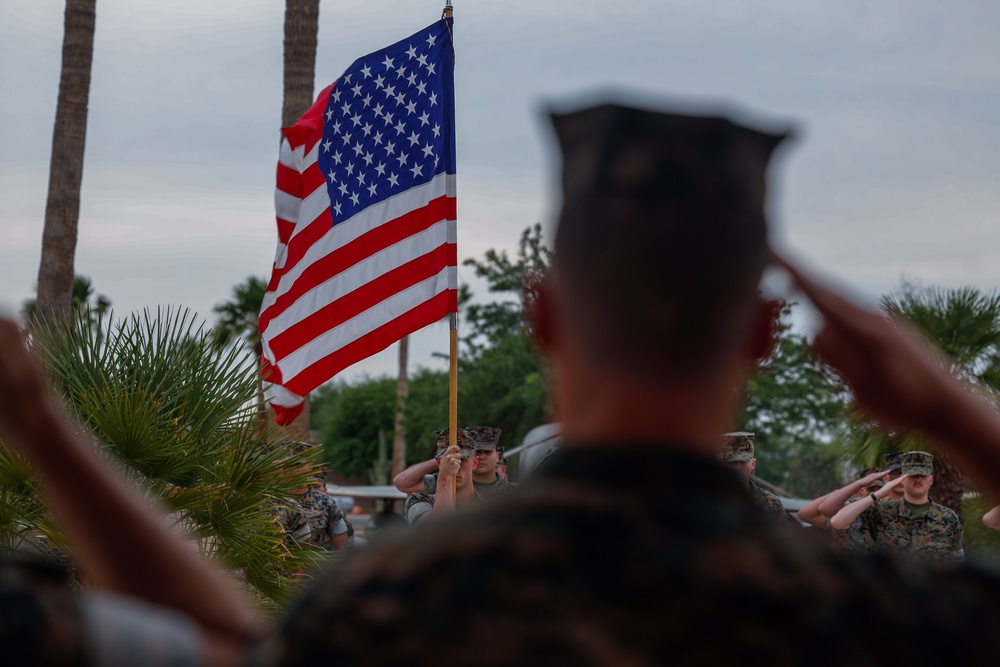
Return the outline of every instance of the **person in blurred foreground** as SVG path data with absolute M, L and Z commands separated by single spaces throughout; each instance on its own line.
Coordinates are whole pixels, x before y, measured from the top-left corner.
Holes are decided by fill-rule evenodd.
M 555 407 L 563 428 L 560 447 L 516 491 L 344 557 L 304 594 L 282 623 L 270 657 L 275 665 L 307 665 L 330 659 L 342 664 L 528 665 L 811 664 L 994 665 L 993 631 L 1000 619 L 1000 577 L 965 564 L 934 567 L 893 554 L 845 555 L 759 515 L 745 499 L 745 488 L 717 459 L 719 434 L 733 430 L 745 380 L 770 345 L 773 306 L 758 298 L 758 281 L 767 262 L 784 268 L 826 319 L 814 347 L 843 376 L 870 417 L 889 427 L 919 430 L 952 456 L 996 500 L 1000 492 L 1000 414 L 951 374 L 907 326 L 856 306 L 793 264 L 769 252 L 764 214 L 766 165 L 780 138 L 713 117 L 692 117 L 606 104 L 553 116 L 563 155 L 563 198 L 552 273 L 540 291 L 533 329 L 549 364 Z M 122 592 L 190 615 L 221 649 L 253 643 L 258 625 L 244 602 L 140 507 L 76 442 L 45 393 L 12 323 L 0 327 L 1 434 L 36 463 L 50 483 L 50 502 L 75 533 L 92 570 Z M 97 503 L 69 505 L 68 497 L 94 499 Z
M 358 664 L 406 664 L 432 656 L 436 665 L 576 665 L 739 664 L 748 660 L 778 665 L 908 664 L 994 664 L 993 630 L 1000 619 L 1000 579 L 970 567 L 931 568 L 912 560 L 882 554 L 848 555 L 758 514 L 738 479 L 718 462 L 719 434 L 733 430 L 748 374 L 771 347 L 774 305 L 758 297 L 759 278 L 768 262 L 785 269 L 826 319 L 815 349 L 842 374 L 874 420 L 924 432 L 973 472 L 1000 471 L 1000 415 L 950 375 L 920 339 L 901 324 L 861 309 L 768 250 L 764 171 L 782 137 L 738 125 L 723 118 L 684 116 L 606 103 L 552 117 L 563 156 L 563 203 L 555 239 L 553 270 L 540 290 L 533 328 L 549 366 L 556 416 L 562 423 L 562 444 L 522 486 L 497 502 L 428 526 L 359 559 L 348 559 L 304 595 L 283 625 L 278 663 L 297 666 L 331 655 Z M 1000 476 L 979 477 L 982 486 L 1000 498 Z M 732 622 L 731 610 L 751 610 Z

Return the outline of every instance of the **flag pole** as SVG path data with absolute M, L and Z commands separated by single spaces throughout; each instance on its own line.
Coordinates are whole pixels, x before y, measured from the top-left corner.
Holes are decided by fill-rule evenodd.
M 449 446 L 455 446 L 457 442 L 457 424 L 458 354 L 458 312 L 452 312 L 449 319 L 450 354 L 449 373 Z M 451 0 L 447 0 L 442 13 L 442 19 L 449 19 L 453 17 L 453 10 Z M 457 505 L 457 480 L 453 477 L 451 491 L 453 507 Z
M 457 445 L 457 410 L 458 370 L 458 313 L 453 311 L 450 315 L 450 332 L 449 397 L 449 446 Z M 453 504 L 457 504 L 457 481 L 453 476 L 451 489 Z

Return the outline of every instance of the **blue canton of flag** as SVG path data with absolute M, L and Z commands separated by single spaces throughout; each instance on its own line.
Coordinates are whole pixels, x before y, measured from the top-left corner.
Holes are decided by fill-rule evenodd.
M 453 88 L 453 55 L 449 21 L 441 21 L 404 40 L 357 60 L 333 86 L 324 117 L 324 129 L 318 157 L 319 166 L 326 179 L 334 226 L 369 206 L 410 188 L 428 182 L 439 173 L 455 174 Z

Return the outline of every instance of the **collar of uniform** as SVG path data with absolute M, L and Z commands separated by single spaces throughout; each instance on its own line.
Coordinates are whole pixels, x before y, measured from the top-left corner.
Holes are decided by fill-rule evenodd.
M 530 478 L 532 483 L 544 484 L 585 480 L 609 491 L 662 501 L 664 497 L 710 497 L 725 503 L 745 504 L 747 490 L 739 478 L 713 458 L 694 453 L 687 447 L 669 443 L 610 443 L 606 445 L 562 446 L 541 462 Z

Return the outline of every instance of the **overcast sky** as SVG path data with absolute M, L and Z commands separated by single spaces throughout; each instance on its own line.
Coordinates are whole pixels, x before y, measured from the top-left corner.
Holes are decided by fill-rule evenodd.
M 774 127 L 795 126 L 797 140 L 784 151 L 773 172 L 770 210 L 776 240 L 852 286 L 867 301 L 898 287 L 903 279 L 929 285 L 973 285 L 993 291 L 1000 283 L 1000 4 L 991 0 L 947 2 L 770 0 L 634 0 L 628 3 L 564 0 L 494 2 L 456 0 L 459 258 L 480 257 L 487 248 L 513 248 L 522 229 L 538 220 L 549 224 L 557 197 L 551 140 L 541 114 L 546 105 L 608 87 L 640 91 L 692 109 L 735 108 L 744 119 Z M 162 304 L 186 305 L 206 317 L 247 275 L 269 275 L 276 239 L 272 204 L 282 85 L 283 2 L 279 0 L 98 0 L 76 272 L 88 276 L 120 313 Z M 64 4 L 62 0 L 5 0 L 0 6 L 0 302 L 11 309 L 32 296 L 37 276 L 60 63 Z M 321 2 L 316 91 L 333 81 L 358 57 L 409 35 L 439 18 L 442 3 L 411 0 Z M 447 331 L 439 324 L 414 337 L 414 362 L 432 366 L 431 351 L 447 351 Z M 347 370 L 346 377 L 396 372 L 394 349 Z

